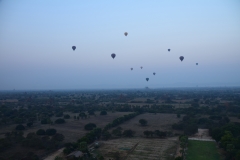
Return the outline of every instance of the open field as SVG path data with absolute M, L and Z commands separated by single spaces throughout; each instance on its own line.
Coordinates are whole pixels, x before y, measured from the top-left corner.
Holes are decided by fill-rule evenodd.
M 216 143 L 214 142 L 203 141 L 189 140 L 188 143 L 188 148 L 186 158 L 186 160 L 221 160 L 218 152 Z
M 91 118 L 75 120 L 74 121 L 73 116 L 77 114 L 69 113 L 65 113 L 63 114 L 68 114 L 72 117 L 69 119 L 65 119 L 67 123 L 61 124 L 54 124 L 52 125 L 48 124 L 44 124 L 44 125 L 39 122 L 35 124 L 30 128 L 26 127 L 26 130 L 24 130 L 24 135 L 26 135 L 31 132 L 35 132 L 40 129 L 44 129 L 53 128 L 57 130 L 57 132 L 62 134 L 66 137 L 65 138 L 64 142 L 75 142 L 84 135 L 89 132 L 84 129 L 84 126 L 88 123 L 95 123 L 98 127 L 102 128 L 107 124 L 115 119 L 124 115 L 130 114 L 132 112 L 117 112 L 111 113 L 113 112 L 108 112 L 108 114 L 103 116 L 99 115 L 99 112 L 96 112 L 96 117 L 94 116 L 89 117 Z M 9 125 L 11 126 L 1 128 L 0 133 L 1 137 L 4 137 L 5 132 L 10 132 L 15 129 L 16 125 Z M 51 120 L 54 121 L 60 117 L 52 117 Z
M 177 133 L 181 134 L 183 132 L 181 131 L 173 130 L 171 126 L 171 125 L 180 121 L 181 119 L 182 118 L 177 118 L 176 114 L 167 114 L 159 113 L 155 114 L 151 113 L 146 113 L 137 116 L 122 124 L 120 126 L 123 130 L 130 129 L 136 132 L 135 135 L 136 136 L 144 136 L 143 133 L 146 130 L 153 131 L 157 130 L 164 131 L 172 131 L 173 133 Z M 141 124 L 139 122 L 140 119 L 146 119 L 148 122 L 149 123 L 145 126 L 141 126 Z
M 118 152 L 120 153 L 120 156 L 122 160 L 165 160 L 170 157 L 174 159 L 174 154 L 175 156 L 177 146 L 177 142 L 176 140 L 166 139 L 156 139 L 136 138 L 122 138 L 120 139 L 116 139 L 107 141 L 103 141 L 102 144 L 98 150 L 101 152 L 106 159 L 112 158 L 113 153 Z

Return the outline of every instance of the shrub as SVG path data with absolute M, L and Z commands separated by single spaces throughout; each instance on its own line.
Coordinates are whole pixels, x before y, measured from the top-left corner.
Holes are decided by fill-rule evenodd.
M 15 129 L 18 130 L 24 130 L 25 128 L 22 124 L 18 124 L 20 125 L 17 125 Z
M 64 114 L 64 119 L 70 119 L 70 115 L 66 114 L 65 116 Z
M 57 129 L 50 128 L 52 129 L 47 129 L 46 131 L 46 135 L 51 136 L 55 135 L 57 131 L 55 130 Z
M 141 119 L 140 118 L 139 123 L 143 126 L 147 124 L 147 120 L 143 119 Z
M 65 120 L 60 118 L 56 120 L 55 121 L 56 124 L 61 124 L 65 123 Z
M 87 130 L 94 130 L 92 129 L 96 128 L 96 124 L 92 123 L 87 123 L 89 124 L 86 124 L 84 128 Z
M 107 111 L 102 111 L 101 110 L 100 115 L 107 115 Z
M 38 135 L 45 135 L 46 134 L 45 130 L 41 129 L 40 129 L 35 133 Z

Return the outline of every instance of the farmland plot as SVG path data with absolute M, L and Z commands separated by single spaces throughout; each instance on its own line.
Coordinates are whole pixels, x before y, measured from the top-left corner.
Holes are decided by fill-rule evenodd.
M 175 147 L 176 149 L 177 143 L 176 145 L 177 141 L 168 139 L 155 139 L 135 138 L 126 138 L 122 139 L 117 139 L 103 142 L 103 144 L 99 149 L 99 150 L 103 155 L 106 159 L 111 158 L 113 157 L 113 153 L 117 152 L 121 153 L 119 154 L 121 158 L 121 159 L 128 160 L 165 160 L 167 156 L 168 157 L 172 155 L 173 159 L 175 154 L 177 149 L 171 150 L 171 152 L 165 152 L 170 148 Z

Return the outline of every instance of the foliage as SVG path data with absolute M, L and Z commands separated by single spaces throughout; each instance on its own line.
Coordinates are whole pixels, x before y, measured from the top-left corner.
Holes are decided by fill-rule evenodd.
M 107 115 L 107 111 L 103 110 L 105 111 L 101 111 L 100 114 L 101 115 Z
M 96 124 L 92 123 L 89 123 L 84 126 L 85 130 L 94 130 L 92 129 L 96 128 Z
M 61 118 L 57 119 L 55 121 L 56 124 L 61 124 L 65 123 L 65 120 Z
M 51 136 L 55 135 L 57 131 L 56 130 L 56 129 L 51 128 L 46 130 L 46 135 Z
M 24 130 L 26 128 L 21 124 L 18 125 L 14 128 L 17 130 Z
M 46 134 L 45 130 L 41 129 L 40 129 L 35 133 L 38 135 L 45 135 Z
M 147 120 L 143 119 L 140 119 L 139 122 L 142 126 L 148 125 L 146 124 L 148 123 Z

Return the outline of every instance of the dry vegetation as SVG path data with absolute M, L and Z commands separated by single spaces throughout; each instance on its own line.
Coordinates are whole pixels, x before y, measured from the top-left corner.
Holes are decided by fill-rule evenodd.
M 142 114 L 120 125 L 123 129 L 123 130 L 130 129 L 131 129 L 136 132 L 135 135 L 136 136 L 143 136 L 143 132 L 146 130 L 155 131 L 155 130 L 166 131 L 171 131 L 174 133 L 182 133 L 181 131 L 177 131 L 172 129 L 171 125 L 180 121 L 181 119 L 182 118 L 177 118 L 176 114 L 167 114 L 159 113 L 155 114 L 151 113 L 144 113 L 146 114 Z M 139 122 L 140 119 L 146 119 L 148 122 L 149 123 L 145 126 L 141 126 L 141 124 Z

